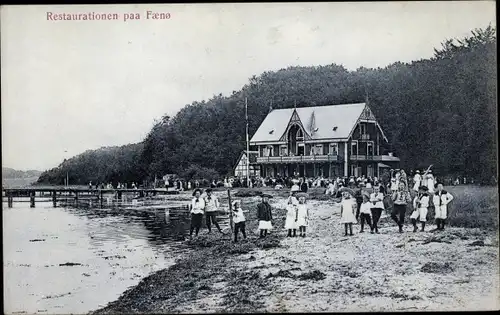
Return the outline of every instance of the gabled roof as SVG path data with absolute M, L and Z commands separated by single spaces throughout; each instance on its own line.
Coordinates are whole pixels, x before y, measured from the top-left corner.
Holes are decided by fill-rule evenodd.
M 354 104 L 349 104 L 321 106 L 280 109 L 274 110 L 269 113 L 249 142 L 278 142 L 287 128 L 295 109 L 306 131 L 313 140 L 320 139 L 347 139 L 366 106 L 366 103 L 358 103 Z M 311 125 L 314 126 L 315 132 L 308 130 Z
M 258 152 L 250 151 L 249 154 L 249 159 L 248 157 L 249 164 L 252 164 L 256 162 L 257 160 Z M 236 162 L 236 163 L 233 168 L 234 169 L 238 166 L 244 155 L 245 157 L 246 155 L 246 150 L 245 150 L 241 152 Z

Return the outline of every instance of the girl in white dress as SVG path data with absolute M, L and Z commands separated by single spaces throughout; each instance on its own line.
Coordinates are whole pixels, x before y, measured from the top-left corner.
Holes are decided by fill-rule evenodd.
M 428 188 L 425 186 L 421 186 L 418 195 L 414 198 L 413 205 L 414 210 L 410 217 L 412 223 L 414 227 L 414 232 L 418 232 L 417 223 L 417 218 L 421 223 L 421 231 L 423 232 L 425 229 L 426 219 L 428 211 L 429 203 L 430 200 L 429 195 L 427 192 Z
M 421 184 L 422 178 L 419 171 L 418 169 L 415 174 L 413 179 L 414 183 L 413 190 L 417 192 L 418 192 L 419 188 Z
M 306 235 L 306 227 L 308 226 L 308 222 L 309 218 L 308 208 L 306 204 L 306 200 L 305 196 L 300 196 L 299 199 L 299 203 L 297 207 L 297 225 L 299 228 L 299 232 L 301 237 L 305 237 Z
M 447 205 L 455 198 L 450 193 L 444 190 L 442 182 L 436 185 L 437 190 L 433 197 L 433 202 L 435 209 L 435 218 L 438 231 L 439 230 L 444 230 L 444 226 L 447 218 Z
M 356 202 L 353 196 L 354 194 L 347 188 L 340 189 L 342 193 L 341 210 L 341 223 L 345 225 L 345 236 L 349 235 L 348 234 L 348 227 L 351 235 L 353 235 L 352 226 L 353 223 L 356 223 L 356 219 L 355 214 L 357 206 Z
M 298 202 L 295 196 L 294 196 L 292 192 L 287 201 L 287 205 L 286 208 L 287 212 L 285 224 L 285 229 L 289 230 L 288 231 L 287 237 L 296 237 L 297 223 L 296 224 L 297 218 L 297 208 Z
M 431 170 L 429 170 L 429 172 L 427 176 L 427 185 L 429 195 L 434 193 L 434 188 L 435 182 L 434 177 Z

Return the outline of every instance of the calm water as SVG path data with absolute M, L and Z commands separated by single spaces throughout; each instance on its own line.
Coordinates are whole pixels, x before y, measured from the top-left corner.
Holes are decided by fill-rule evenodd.
M 101 307 L 116 299 L 128 288 L 135 285 L 144 277 L 156 271 L 171 266 L 180 255 L 188 250 L 183 241 L 189 230 L 189 221 L 186 215 L 172 209 L 168 215 L 157 205 L 127 200 L 116 209 L 110 198 L 103 209 L 90 208 L 86 206 L 53 208 L 51 202 L 43 203 L 37 201 L 36 208 L 29 208 L 29 203 L 16 203 L 9 209 L 3 202 L 4 286 L 4 313 L 86 313 Z M 186 204 L 183 200 L 167 200 L 158 203 L 168 206 Z M 138 211 L 155 209 L 157 213 Z M 78 264 L 61 266 L 68 263 Z

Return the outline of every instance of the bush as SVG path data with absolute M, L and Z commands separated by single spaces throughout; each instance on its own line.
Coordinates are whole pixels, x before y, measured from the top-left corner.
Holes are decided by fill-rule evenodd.
M 186 180 L 202 179 L 209 180 L 217 178 L 219 178 L 219 175 L 217 171 L 211 168 L 208 168 L 193 164 L 191 164 L 191 165 L 182 171 L 179 175 Z

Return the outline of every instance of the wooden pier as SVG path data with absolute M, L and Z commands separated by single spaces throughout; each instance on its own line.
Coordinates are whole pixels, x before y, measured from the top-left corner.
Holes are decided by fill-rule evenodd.
M 140 198 L 148 196 L 179 194 L 179 191 L 174 190 L 154 189 L 93 189 L 71 188 L 39 188 L 32 187 L 28 188 L 10 188 L 2 189 L 2 199 L 7 198 L 8 207 L 12 208 L 14 197 L 29 197 L 30 207 L 34 208 L 36 203 L 36 198 L 52 198 L 53 206 L 56 207 L 58 199 L 73 199 L 77 202 L 79 199 L 86 200 L 97 200 L 100 204 L 102 206 L 105 194 L 111 194 L 118 199 L 122 199 L 122 194 L 127 193 L 132 193 Z M 19 203 L 24 201 L 15 201 Z

